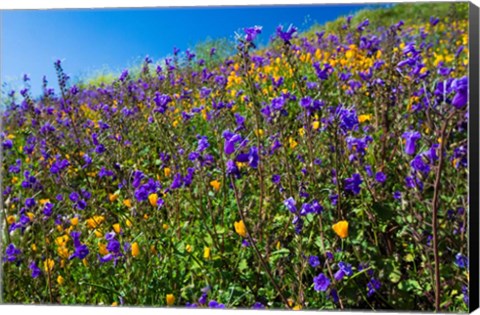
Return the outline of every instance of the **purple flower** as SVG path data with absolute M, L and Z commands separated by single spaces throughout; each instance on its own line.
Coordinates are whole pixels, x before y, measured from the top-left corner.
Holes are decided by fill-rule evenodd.
M 380 281 L 372 277 L 368 283 L 367 284 L 367 290 L 368 288 L 367 296 L 369 297 L 375 293 L 376 291 L 380 289 L 381 285 Z
M 235 162 L 231 160 L 228 160 L 226 164 L 226 171 L 227 175 L 234 175 L 238 176 L 240 173 L 238 168 Z
M 35 206 L 36 204 L 35 199 L 33 198 L 27 198 L 25 202 L 25 206 L 29 208 L 31 208 Z
M 440 18 L 436 18 L 432 16 L 430 18 L 430 22 L 431 26 L 433 26 L 437 25 L 440 20 L 438 19 Z
M 344 180 L 344 187 L 345 191 L 353 193 L 354 195 L 358 195 L 359 194 L 361 189 L 360 186 L 360 185 L 363 181 L 360 175 L 361 174 L 356 173 L 350 178 L 348 178 Z
M 395 191 L 393 195 L 393 198 L 399 200 L 400 200 L 402 196 L 401 193 L 402 192 L 396 191 Z
M 80 195 L 76 192 L 72 192 L 69 196 L 69 197 L 72 202 L 76 202 L 80 199 Z
M 456 93 L 453 99 L 452 100 L 452 105 L 458 109 L 460 109 L 466 105 L 468 101 L 468 78 L 469 77 L 465 76 L 459 79 L 455 79 L 452 83 L 451 87 Z
M 13 145 L 13 143 L 11 139 L 6 139 L 2 144 L 4 150 L 7 150 L 12 149 Z
M 455 263 L 458 267 L 463 269 L 464 268 L 468 268 L 468 258 L 460 253 L 458 253 L 455 257 Z
M 297 28 L 291 25 L 289 27 L 287 30 L 288 31 L 283 31 L 283 26 L 279 25 L 276 29 L 276 33 L 279 38 L 283 40 L 286 44 L 290 44 L 290 42 L 297 32 Z
M 322 273 L 316 277 L 315 276 L 313 281 L 314 283 L 314 288 L 316 291 L 320 291 L 325 292 L 328 288 L 331 282 L 329 278 Z
M 260 302 L 256 302 L 252 305 L 252 309 L 265 309 L 265 306 Z
M 310 266 L 314 268 L 320 265 L 320 260 L 318 256 L 310 256 L 308 261 L 309 261 Z
M 29 269 L 31 270 L 31 276 L 32 278 L 36 278 L 40 276 L 41 275 L 41 271 L 38 267 L 35 262 L 31 262 L 29 265 Z
M 350 276 L 354 273 L 352 271 L 352 267 L 350 264 L 342 262 L 339 262 L 338 267 L 339 265 L 339 270 L 335 273 L 334 277 L 336 281 L 341 281 L 345 275 Z
M 12 243 L 10 243 L 6 248 L 5 254 L 6 252 L 6 257 L 4 257 L 4 261 L 15 262 L 18 258 L 19 255 L 21 255 L 21 251 L 15 247 L 16 246 Z
M 252 146 L 249 153 L 248 160 L 249 165 L 253 168 L 257 168 L 258 166 L 259 157 L 258 154 L 258 149 L 256 146 Z
M 225 308 L 225 305 L 217 302 L 218 301 L 212 300 L 208 303 L 208 307 L 213 308 L 217 308 L 221 309 Z
M 52 215 L 53 206 L 54 206 L 52 203 L 48 202 L 44 204 L 43 212 L 44 216 L 48 218 L 49 217 Z
M 296 202 L 293 198 L 292 196 L 284 201 L 284 204 L 290 212 L 295 213 L 297 212 L 296 206 Z
M 377 172 L 375 176 L 375 180 L 379 183 L 382 184 L 386 181 L 387 177 L 384 173 L 380 171 L 381 172 Z
M 228 130 L 223 132 L 223 136 L 225 140 L 224 145 L 224 150 L 225 154 L 229 155 L 235 152 L 235 144 L 239 142 L 243 142 L 243 140 L 241 136 L 237 134 L 232 133 Z
M 420 138 L 421 140 L 421 135 L 419 132 L 415 131 L 408 131 L 410 132 L 405 132 L 402 136 L 406 141 L 405 149 L 405 153 L 411 155 L 415 154 L 416 148 L 416 143 Z
M 422 155 L 418 155 L 410 162 L 410 166 L 411 166 L 413 170 L 420 172 L 425 175 L 427 175 L 430 171 L 430 167 L 425 161 Z
M 245 28 L 244 31 L 246 35 L 245 36 L 245 40 L 248 42 L 253 42 L 255 39 L 257 35 L 261 33 L 262 27 L 258 26 L 254 26 L 254 27 Z

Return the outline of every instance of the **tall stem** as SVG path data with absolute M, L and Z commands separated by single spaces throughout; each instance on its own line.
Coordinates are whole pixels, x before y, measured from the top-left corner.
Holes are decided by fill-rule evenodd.
M 438 239 L 438 210 L 439 200 L 440 182 L 442 169 L 444 161 L 443 153 L 446 141 L 445 137 L 448 124 L 449 120 L 453 116 L 455 112 L 453 112 L 445 119 L 441 129 L 440 136 L 439 163 L 438 167 L 436 171 L 436 176 L 434 186 L 434 193 L 432 205 L 432 209 L 433 213 L 432 217 L 433 239 L 434 261 L 435 294 L 435 310 L 437 313 L 440 309 L 440 295 L 441 291 L 440 284 L 440 264 L 439 260 Z

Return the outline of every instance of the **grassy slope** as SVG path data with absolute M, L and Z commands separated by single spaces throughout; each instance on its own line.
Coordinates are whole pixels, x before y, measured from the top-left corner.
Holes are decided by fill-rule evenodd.
M 355 25 L 366 19 L 370 20 L 370 28 L 374 29 L 378 27 L 387 26 L 397 23 L 402 19 L 406 24 L 413 23 L 417 24 L 428 22 L 431 16 L 447 16 L 454 20 L 457 19 L 468 19 L 468 2 L 437 3 L 434 7 L 431 3 L 410 3 L 398 4 L 385 8 L 367 9 L 356 12 L 352 20 L 352 24 Z M 211 48 L 215 46 L 220 53 L 217 60 L 221 62 L 224 58 L 228 57 L 228 53 L 234 45 L 225 39 L 218 39 L 198 44 L 196 48 L 197 56 L 199 58 L 206 56 Z M 340 17 L 335 20 L 321 25 L 314 25 L 306 32 L 299 34 L 299 37 L 306 37 L 310 38 L 314 36 L 316 32 L 323 31 L 337 33 L 345 22 L 346 17 Z M 103 71 L 93 77 L 82 80 L 79 85 L 84 86 L 92 85 L 97 86 L 104 84 L 110 84 L 116 79 L 115 75 Z M 136 76 L 140 71 L 141 65 L 128 70 L 132 76 Z M 218 47 L 219 44 L 225 46 L 224 49 Z M 268 50 L 268 47 L 263 48 Z

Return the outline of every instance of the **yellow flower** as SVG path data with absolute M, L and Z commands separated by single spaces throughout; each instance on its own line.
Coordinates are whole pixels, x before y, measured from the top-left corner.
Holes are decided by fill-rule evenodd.
M 37 251 L 37 247 L 36 244 L 32 244 L 31 247 L 32 251 Z
M 191 251 L 192 253 L 192 246 L 188 244 L 187 243 L 185 250 L 186 248 L 186 251 L 190 253 Z
M 156 193 L 152 193 L 154 194 L 150 194 L 148 197 L 150 204 L 155 207 L 157 206 L 158 196 Z
M 16 220 L 14 216 L 12 215 L 8 216 L 7 219 L 8 224 L 10 224 L 10 225 L 14 223 L 15 223 Z
M 140 251 L 139 246 L 137 242 L 134 242 L 131 246 L 131 252 L 133 257 L 137 257 L 140 253 Z
M 332 226 L 332 228 L 338 236 L 342 238 L 346 238 L 348 235 L 348 222 L 344 220 L 342 221 L 340 221 Z
M 115 233 L 120 234 L 121 230 L 120 224 L 116 223 L 117 224 L 113 224 L 113 228 L 115 232 Z
M 243 220 L 241 220 L 237 222 L 234 222 L 234 225 L 236 233 L 243 237 L 246 237 L 247 231 L 246 233 L 246 228 L 244 223 Z
M 302 138 L 305 134 L 305 129 L 304 128 L 300 128 L 298 131 L 299 134 Z
M 112 303 L 111 306 L 114 307 L 118 306 L 118 301 L 117 303 L 116 301 Z
M 166 301 L 167 305 L 173 305 L 175 301 L 175 298 L 173 294 L 167 294 L 166 297 Z
M 86 267 L 88 267 L 88 262 L 86 258 L 85 257 L 82 261 L 83 265 Z
M 318 121 L 314 121 L 312 124 L 312 128 L 315 130 L 319 129 L 320 125 L 320 122 Z
M 99 252 L 102 256 L 107 255 L 109 252 L 106 247 L 106 244 L 99 242 L 98 241 Z
M 105 219 L 104 216 L 100 216 L 96 215 L 91 218 L 87 220 L 87 224 L 89 228 L 93 229 L 100 225 Z
M 219 191 L 221 186 L 221 182 L 217 180 L 213 180 L 215 181 L 211 181 L 210 184 L 214 189 L 215 191 Z
M 130 199 L 125 199 L 123 202 L 123 204 L 129 208 L 132 207 L 132 204 Z
M 79 221 L 80 220 L 76 217 L 72 218 L 70 221 L 71 225 L 75 226 L 78 225 Z
M 57 278 L 57 282 L 59 285 L 63 285 L 65 281 L 65 280 L 60 274 Z
M 55 264 L 54 260 L 50 259 L 46 259 L 44 262 L 44 269 L 46 273 L 48 273 L 52 271 Z
M 291 136 L 289 139 L 289 145 L 291 149 L 294 149 L 298 144 Z
M 255 130 L 256 137 L 257 136 L 261 137 L 265 134 L 264 133 L 263 129 L 257 129 L 259 130 Z
M 133 226 L 133 224 L 131 220 L 130 219 L 126 219 L 125 223 L 128 228 L 129 226 L 129 228 Z
M 118 194 L 109 194 L 109 198 L 110 202 L 115 202 L 113 201 L 117 200 L 118 196 Z
M 14 176 L 16 177 L 13 177 L 11 181 L 13 183 L 11 184 L 16 184 L 18 181 L 18 177 Z
M 30 221 L 33 221 L 34 217 L 34 214 L 31 212 L 27 212 L 27 216 L 29 217 Z
M 99 238 L 103 237 L 103 235 L 102 231 L 98 229 L 99 230 L 95 230 L 94 232 L 97 238 Z
M 297 311 L 302 309 L 302 306 L 299 304 L 295 305 L 292 309 L 292 310 Z
M 167 167 L 165 168 L 164 169 L 164 175 L 167 177 L 169 177 L 171 173 L 171 169 Z
M 162 225 L 162 228 L 165 230 L 167 230 L 169 226 L 165 223 Z
M 204 253 L 203 257 L 206 259 L 210 258 L 210 253 L 211 251 L 209 247 L 205 247 L 204 249 Z
M 359 123 L 362 123 L 366 121 L 370 121 L 372 117 L 373 116 L 369 114 L 365 114 L 363 115 L 359 115 L 358 118 Z

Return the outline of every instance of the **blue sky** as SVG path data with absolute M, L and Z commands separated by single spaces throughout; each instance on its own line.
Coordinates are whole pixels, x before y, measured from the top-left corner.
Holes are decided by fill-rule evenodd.
M 258 25 L 264 27 L 260 40 L 266 42 L 280 23 L 286 26 L 293 24 L 303 31 L 316 23 L 320 24 L 354 12 L 367 6 L 366 5 L 346 5 L 259 6 L 245 7 L 224 7 L 116 9 L 12 10 L 1 11 L 1 82 L 12 82 L 14 87 L 25 73 L 30 75 L 33 95 L 40 93 L 42 78 L 46 74 L 49 85 L 57 89 L 56 79 L 53 64 L 56 59 L 62 60 L 65 72 L 74 78 L 89 76 L 104 69 L 116 72 L 133 65 L 148 55 L 155 61 L 171 54 L 174 45 L 183 51 L 208 38 L 224 38 L 233 39 L 236 31 L 241 32 L 244 27 Z

